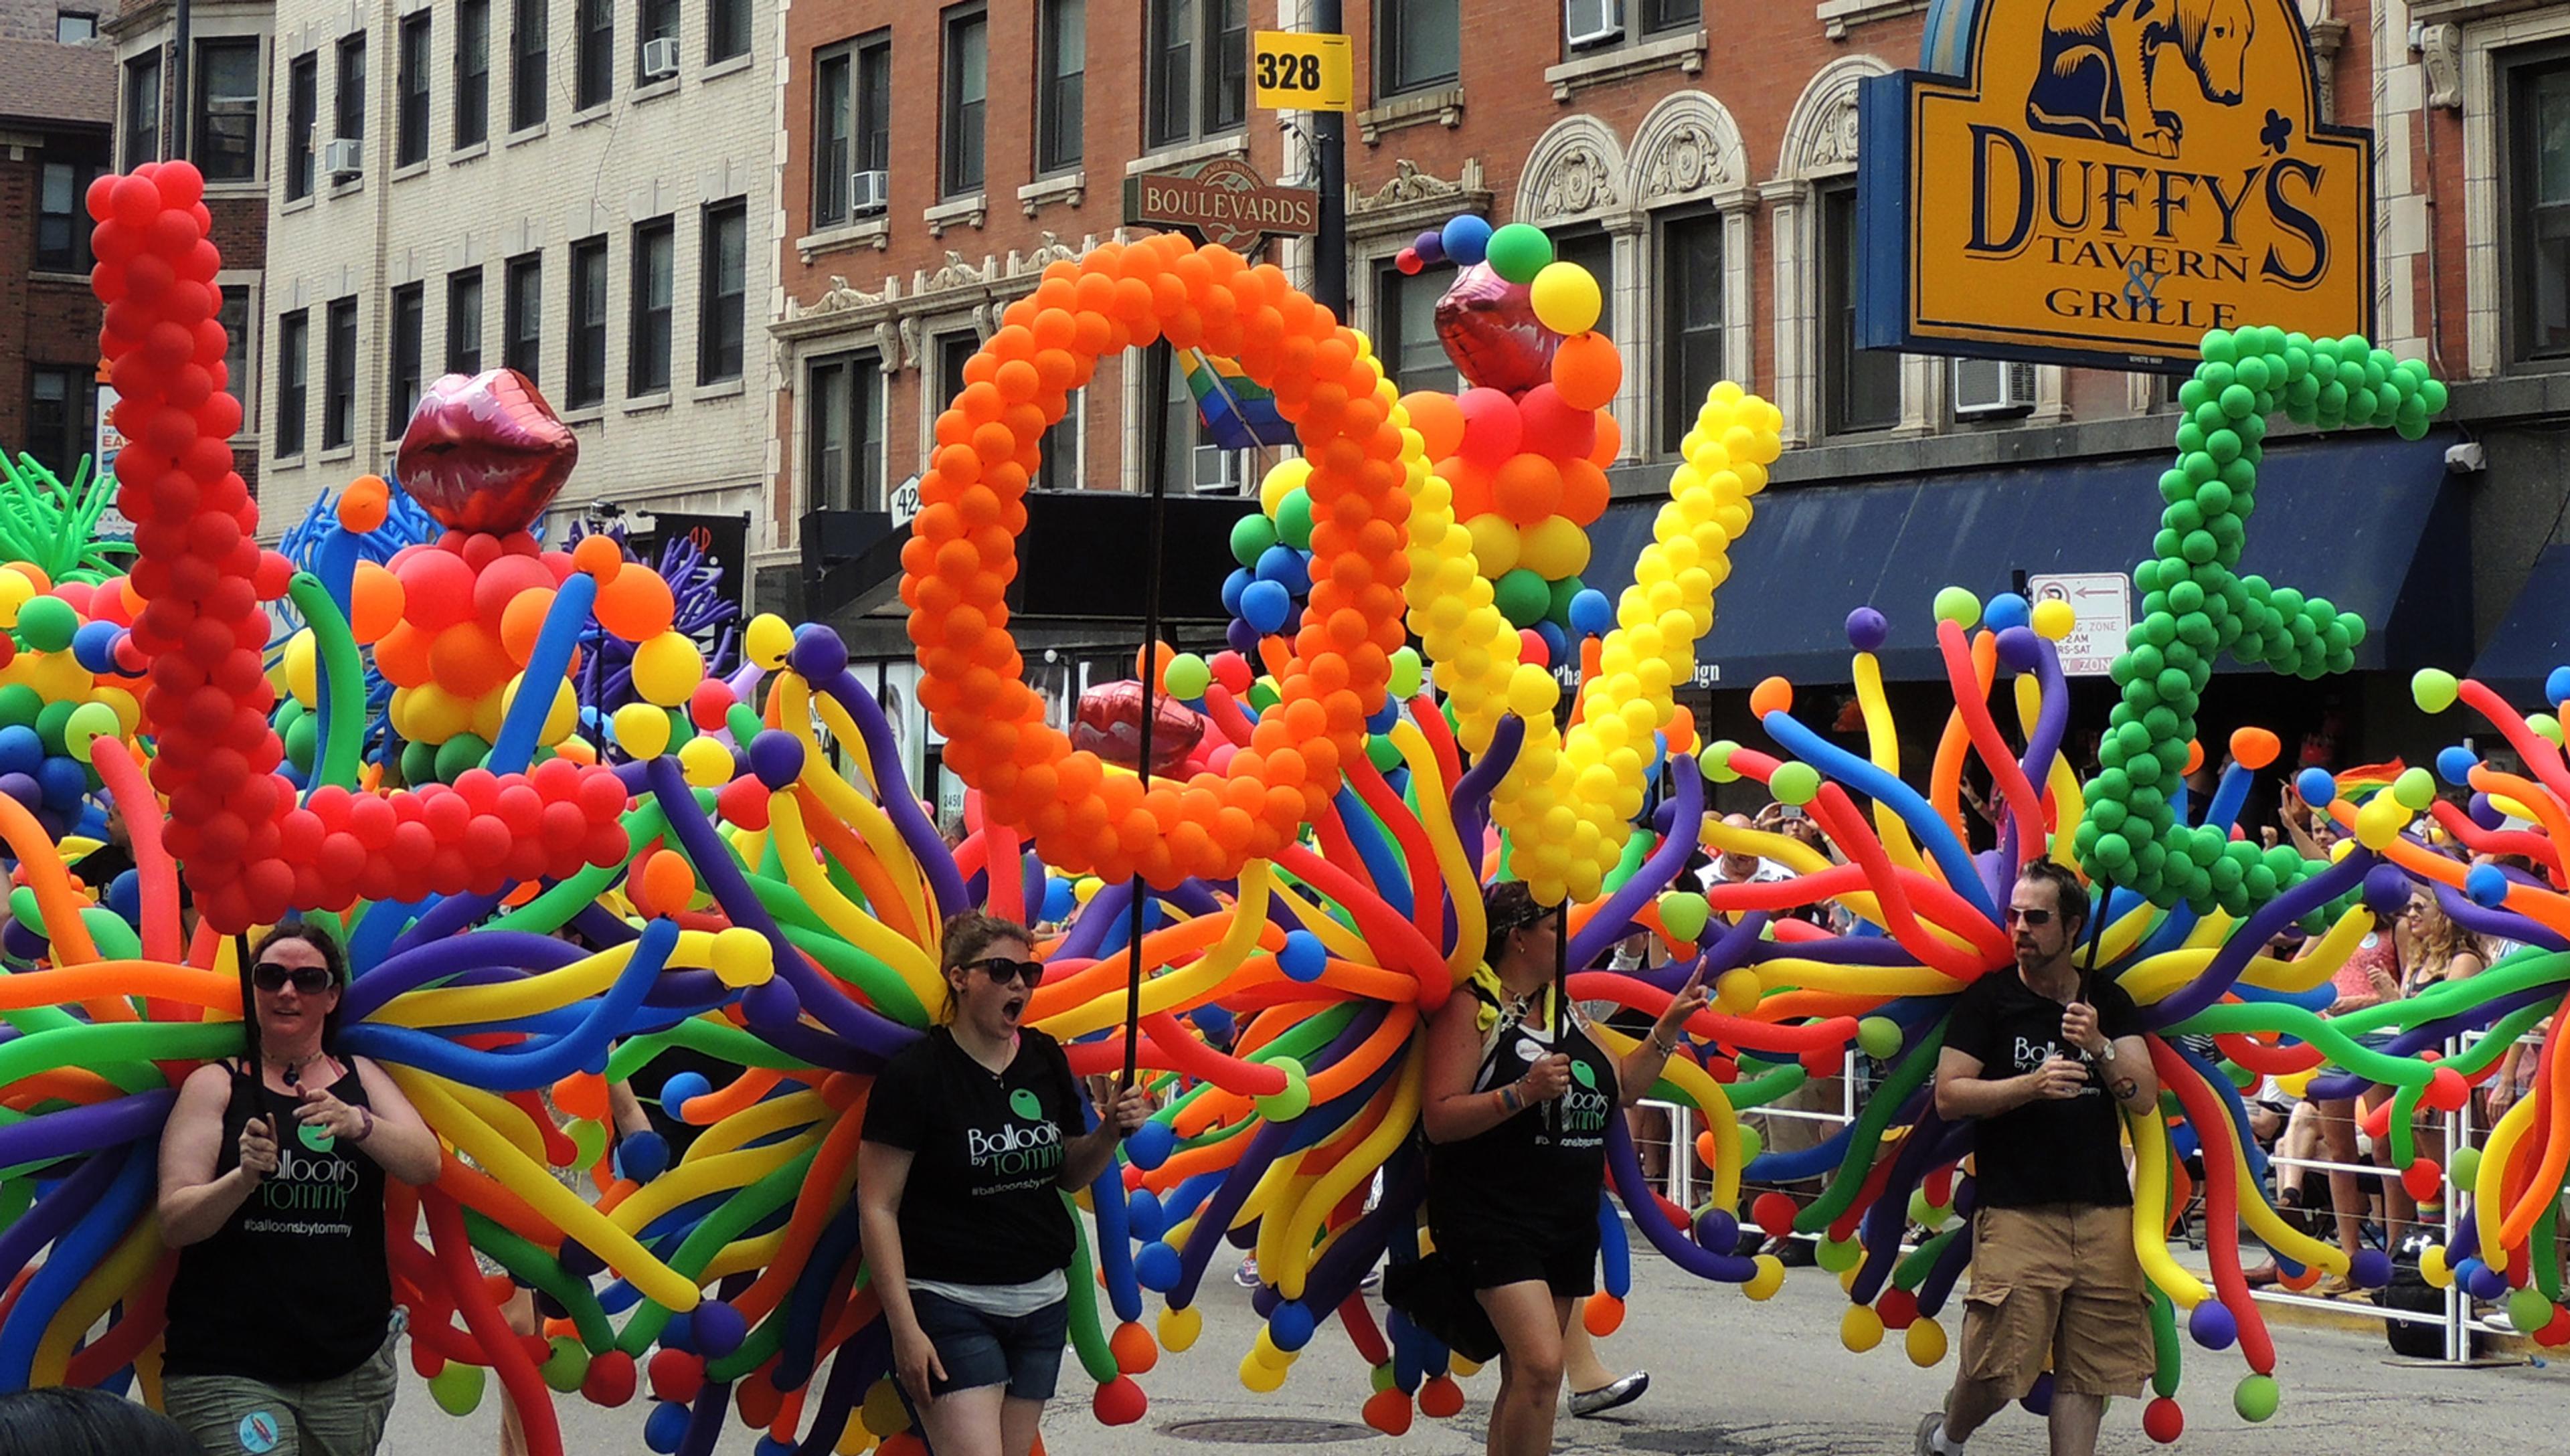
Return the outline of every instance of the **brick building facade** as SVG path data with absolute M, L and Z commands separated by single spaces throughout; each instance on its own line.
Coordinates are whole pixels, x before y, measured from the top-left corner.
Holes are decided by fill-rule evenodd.
M 7 8 L 9 38 L 0 39 L 0 453 L 32 455 L 67 481 L 95 444 L 99 310 L 89 291 L 87 185 L 108 167 L 114 100 L 114 58 L 94 43 L 61 44 L 55 39 L 53 6 Z

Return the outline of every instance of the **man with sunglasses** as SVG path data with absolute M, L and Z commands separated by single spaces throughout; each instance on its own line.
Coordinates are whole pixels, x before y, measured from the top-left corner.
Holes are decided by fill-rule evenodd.
M 2090 914 L 2086 891 L 2067 867 L 2041 859 L 2022 867 L 2002 917 L 2014 945 L 2014 967 L 1989 970 L 1954 999 L 1936 1072 L 1934 1109 L 1944 1121 L 1974 1120 L 1972 1284 L 1967 1296 L 1958 1376 L 1943 1410 L 1924 1416 L 1916 1436 L 1919 1456 L 1959 1456 L 1969 1435 L 2008 1402 L 2026 1395 L 2048 1363 L 2054 1380 L 2049 1419 L 2052 1456 L 2091 1456 L 2108 1396 L 2138 1396 L 2155 1367 L 2147 1296 L 2130 1230 L 2132 1200 L 2118 1114 L 2150 1113 L 2160 1092 L 2134 1002 L 2110 977 L 2084 983 L 2073 953 Z

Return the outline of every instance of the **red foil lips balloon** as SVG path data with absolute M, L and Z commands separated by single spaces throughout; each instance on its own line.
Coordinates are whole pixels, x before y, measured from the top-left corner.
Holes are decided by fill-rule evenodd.
M 1138 764 L 1142 685 L 1136 680 L 1123 680 L 1090 688 L 1080 695 L 1071 737 L 1073 748 L 1093 752 L 1104 760 L 1129 769 Z M 1176 699 L 1163 695 L 1157 699 L 1157 717 L 1152 728 L 1152 774 L 1168 775 L 1195 749 L 1207 726 L 1205 720 Z
M 428 386 L 410 420 L 396 454 L 396 472 L 404 488 L 441 524 L 453 530 L 504 535 L 527 529 L 538 519 L 575 468 L 579 442 L 528 378 L 504 367 L 470 377 L 449 373 Z
M 1435 328 L 1447 352 L 1471 384 L 1498 389 L 1514 396 L 1548 380 L 1557 337 L 1535 319 L 1527 286 L 1503 280 L 1485 263 L 1463 269 L 1435 307 Z

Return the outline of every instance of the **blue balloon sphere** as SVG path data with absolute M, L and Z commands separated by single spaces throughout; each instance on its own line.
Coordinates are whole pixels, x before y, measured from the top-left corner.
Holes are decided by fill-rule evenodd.
M 2326 769 L 2308 767 L 2295 778 L 2295 789 L 2305 803 L 2317 808 L 2325 808 L 2337 798 L 2335 779 Z
M 33 776 L 47 758 L 41 736 L 33 727 L 22 725 L 0 726 L 0 774 L 17 773 Z
M 2504 1273 L 2475 1260 L 2466 1262 L 2472 1269 L 2467 1280 L 2467 1288 L 2474 1298 L 2484 1300 L 2496 1300 L 2507 1292 L 2508 1284 Z
M 2008 625 L 1997 631 L 1996 650 L 1999 663 L 2014 671 L 2023 672 L 2034 670 L 2041 660 L 2041 639 L 2029 628 L 2023 625 Z
M 662 1107 L 668 1115 L 681 1121 L 685 1121 L 683 1110 L 685 1103 L 693 1098 L 706 1095 L 711 1091 L 709 1082 L 702 1074 L 691 1071 L 683 1071 L 671 1075 L 662 1086 L 660 1097 Z
M 752 1456 L 793 1456 L 799 1448 L 793 1443 L 777 1439 L 772 1436 L 761 1436 L 753 1448 Z
M 2486 793 L 2474 792 L 2467 803 L 2466 813 L 2476 826 L 2485 830 L 2495 830 L 2503 826 L 2508 816 L 2495 805 Z
M 1572 629 L 1583 636 L 1601 636 L 1613 628 L 1614 622 L 1612 605 L 1605 593 L 1594 588 L 1585 588 L 1573 595 L 1569 609 L 1569 618 Z
M 2407 875 L 2396 867 L 2388 865 L 2377 865 L 2366 873 L 2363 882 L 2363 905 L 2379 918 L 2388 918 L 2403 911 L 2411 899 L 2412 885 Z
M 1225 642 L 1235 653 L 1250 654 L 1257 650 L 1260 635 L 1257 630 L 1246 621 L 1236 616 L 1225 625 Z
M 1729 1256 L 1736 1252 L 1740 1237 L 1740 1228 L 1736 1217 L 1727 1211 L 1717 1208 L 1709 1208 L 1694 1221 L 1693 1235 L 1698 1246 L 1719 1255 Z
M 1984 624 L 1995 631 L 2029 625 L 2031 617 L 2031 606 L 2025 596 L 2011 592 L 1995 593 L 1985 604 L 1982 615 Z
M 1133 1190 L 1128 1196 L 1126 1211 L 1128 1233 L 1131 1238 L 1147 1243 L 1158 1240 L 1166 1228 L 1165 1212 L 1157 1194 L 1146 1188 Z
M 1076 908 L 1076 897 L 1073 885 L 1069 880 L 1053 877 L 1046 882 L 1041 913 L 1044 920 L 1054 923 L 1060 923 L 1068 919 Z
M 1241 594 L 1240 617 L 1261 634 L 1275 633 L 1282 629 L 1293 607 L 1292 593 L 1282 583 L 1263 579 L 1250 583 Z
M 2487 908 L 2493 908 L 2502 904 L 2507 896 L 2510 883 L 2505 873 L 2495 865 L 2485 864 L 2472 867 L 2467 873 L 2464 884 L 2465 895 L 2475 904 Z
M 1272 1342 L 1281 1350 L 1296 1352 L 1308 1344 L 1315 1330 L 1315 1321 L 1311 1311 L 1298 1300 L 1287 1300 L 1279 1303 L 1269 1317 L 1268 1326 Z
M 2351 1262 L 2350 1278 L 2360 1287 L 2378 1288 L 2388 1284 L 2392 1274 L 2392 1263 L 2388 1254 L 2378 1249 L 2366 1248 L 2357 1253 Z
M 2557 705 L 2565 701 L 2570 701 L 2570 665 L 2553 668 L 2547 675 L 2545 682 L 2545 697 L 2547 702 Z
M 747 1334 L 747 1320 L 736 1307 L 722 1298 L 702 1300 L 691 1313 L 693 1332 L 699 1351 L 709 1359 L 719 1359 L 737 1350 Z
M 108 887 L 106 901 L 109 909 L 126 920 L 138 923 L 142 913 L 139 871 L 130 869 L 120 873 Z
M 126 630 L 114 622 L 99 620 L 86 623 L 76 631 L 71 646 L 75 661 L 83 668 L 94 673 L 107 673 L 115 668 L 115 648 Z
M 1289 592 L 1299 594 L 1308 590 L 1311 585 L 1307 558 L 1304 553 L 1289 546 L 1281 545 L 1269 547 L 1261 554 L 1256 567 L 1256 579 L 1282 584 Z
M 2479 763 L 2478 757 L 2469 749 L 2459 745 L 2451 745 L 2439 751 L 2435 759 L 2436 772 L 2447 784 L 2457 787 L 2468 787 L 2470 770 Z
M 1872 652 L 1880 650 L 1888 638 L 1888 621 L 1882 612 L 1871 605 L 1857 607 L 1846 617 L 1845 630 L 1851 646 L 1858 651 Z
M 1492 230 L 1491 224 L 1479 215 L 1466 213 L 1452 218 L 1442 227 L 1440 240 L 1445 255 L 1460 267 L 1468 267 L 1482 263 L 1485 259 Z
M 806 623 L 797 629 L 793 646 L 789 650 L 789 663 L 798 674 L 816 684 L 826 683 L 846 669 L 849 659 L 847 646 L 834 629 L 818 623 Z
M 660 1456 L 672 1456 L 679 1450 L 690 1421 L 689 1409 L 684 1403 L 664 1401 L 656 1404 L 645 1420 L 643 1439 L 647 1448 Z
M 680 1311 L 671 1314 L 658 1337 L 658 1342 L 662 1347 L 686 1353 L 702 1353 L 697 1344 L 691 1311 Z
M 647 1183 L 657 1178 L 668 1166 L 670 1150 L 665 1138 L 655 1130 L 645 1129 L 624 1136 L 617 1150 L 617 1167 L 621 1176 L 637 1183 Z
M 1144 1288 L 1157 1292 L 1165 1292 L 1175 1288 L 1184 1276 L 1179 1252 L 1164 1243 L 1153 1241 L 1143 1245 L 1135 1255 L 1133 1265 L 1136 1281 Z
M 1228 1044 L 1235 1025 L 1235 1018 L 1229 1010 L 1216 1004 L 1206 1003 L 1188 1014 L 1209 1041 L 1219 1046 Z
M 1399 705 L 1396 699 L 1387 698 L 1385 705 L 1366 720 L 1367 732 L 1374 734 L 1385 734 L 1390 732 L 1399 720 Z
M 1548 619 L 1539 621 L 1530 629 L 1535 631 L 1546 647 L 1549 662 L 1558 664 L 1571 660 L 1568 651 L 1568 639 L 1560 626 Z
M 1307 983 L 1318 980 L 1326 969 L 1327 952 L 1319 938 L 1310 932 L 1298 929 L 1288 932 L 1284 946 L 1277 956 L 1279 967 L 1294 981 Z
M 2051 1409 L 2054 1386 L 2053 1372 L 2047 1370 L 2039 1374 L 2031 1388 L 2018 1402 L 2028 1412 L 2039 1417 L 2048 1417 Z
M 1419 232 L 1412 245 L 1413 250 L 1424 264 L 1434 265 L 1447 260 L 1442 231 L 1437 229 L 1429 229 Z
M 35 775 L 44 805 L 69 818 L 76 816 L 89 787 L 88 770 L 75 759 L 65 756 L 45 759 Z
M 1128 1161 L 1146 1172 L 1154 1170 L 1163 1163 L 1174 1149 L 1175 1136 L 1168 1124 L 1156 1120 L 1147 1122 L 1125 1138 L 1123 1146 Z
M 2189 1317 L 2189 1332 L 2196 1342 L 2210 1350 L 2229 1349 L 2237 1341 L 2238 1327 L 2236 1318 L 2229 1309 L 2217 1300 L 2208 1299 L 2195 1306 Z
M 1226 614 L 1236 616 L 1240 613 L 1242 596 L 1248 586 L 1259 579 L 1249 567 L 1236 567 L 1226 575 L 1221 588 L 1221 601 Z

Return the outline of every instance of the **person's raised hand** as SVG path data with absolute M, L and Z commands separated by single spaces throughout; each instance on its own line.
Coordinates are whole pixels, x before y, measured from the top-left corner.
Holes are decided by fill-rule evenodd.
M 1521 1080 L 1525 1102 L 1530 1104 L 1548 1101 L 1559 1097 L 1567 1090 L 1570 1080 L 1570 1059 L 1566 1054 L 1555 1052 L 1536 1060 Z
M 1148 1120 L 1155 1108 L 1155 1099 L 1146 1087 L 1137 1082 L 1115 1092 L 1110 1103 L 1100 1107 L 1105 1120 L 1114 1123 L 1118 1137 L 1129 1136 Z
M 1705 964 L 1700 958 L 1696 967 L 1676 994 L 1667 1010 L 1658 1018 L 1654 1031 L 1654 1039 L 1664 1044 L 1671 1044 L 1689 1019 L 1709 1003 L 1709 994 L 1704 983 L 1707 975 Z
M 300 1100 L 295 1116 L 302 1125 L 320 1127 L 335 1139 L 359 1141 L 367 1130 L 367 1122 L 358 1110 L 337 1098 L 324 1087 L 305 1085 L 300 1092 Z
M 279 1165 L 278 1145 L 272 1129 L 265 1118 L 251 1118 L 245 1124 L 237 1142 L 238 1165 L 254 1185 L 276 1172 Z
M 2096 1008 L 2083 1000 L 2074 1000 L 2065 1007 L 2061 1024 L 2062 1035 L 2066 1041 L 2093 1056 L 2101 1056 L 2108 1040 L 2100 1033 Z

